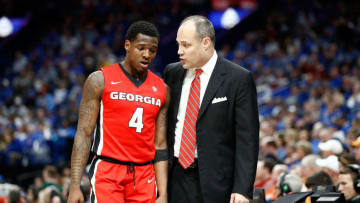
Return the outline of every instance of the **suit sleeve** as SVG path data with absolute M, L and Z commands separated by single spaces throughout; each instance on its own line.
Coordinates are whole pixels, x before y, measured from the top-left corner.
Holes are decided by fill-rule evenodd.
M 235 161 L 234 184 L 233 189 L 233 193 L 239 193 L 252 198 L 254 179 L 255 179 L 259 148 L 259 121 L 257 99 L 257 95 L 255 83 L 250 72 L 247 72 L 245 82 L 241 85 L 236 94 L 235 107 L 236 148 Z
M 168 84 L 169 80 L 168 82 L 169 78 L 169 74 L 170 64 L 166 66 L 163 72 L 163 75 L 165 83 Z

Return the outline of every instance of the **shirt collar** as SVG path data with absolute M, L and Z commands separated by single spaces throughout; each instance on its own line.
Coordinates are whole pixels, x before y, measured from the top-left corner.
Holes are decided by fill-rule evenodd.
M 202 68 L 203 72 L 202 74 L 211 75 L 212 72 L 216 64 L 216 63 L 218 56 L 215 50 L 214 51 L 213 55 L 207 63 L 200 68 L 201 70 Z M 196 71 L 196 69 L 191 69 L 191 75 L 195 75 Z

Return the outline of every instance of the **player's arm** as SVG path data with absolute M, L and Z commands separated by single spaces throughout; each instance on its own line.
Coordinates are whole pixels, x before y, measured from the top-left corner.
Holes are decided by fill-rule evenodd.
M 156 178 L 157 186 L 159 194 L 158 202 L 167 202 L 167 193 L 168 171 L 168 156 L 166 136 L 167 126 L 167 112 L 169 107 L 170 99 L 170 89 L 166 84 L 166 98 L 165 103 L 161 109 L 157 117 L 156 123 L 155 140 L 155 150 L 156 148 L 155 165 L 154 163 Z
M 83 202 L 84 200 L 80 188 L 81 179 L 86 165 L 88 160 L 89 155 L 91 146 L 91 135 L 95 127 L 98 115 L 101 98 L 104 87 L 104 77 L 102 71 L 96 71 L 89 76 L 85 82 L 83 90 L 81 103 L 80 103 L 78 124 L 73 146 L 72 150 L 71 161 L 71 180 L 70 191 L 68 199 L 68 202 Z

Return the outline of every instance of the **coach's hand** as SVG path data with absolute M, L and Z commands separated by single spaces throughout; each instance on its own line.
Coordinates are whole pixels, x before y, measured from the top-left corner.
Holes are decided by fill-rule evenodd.
M 70 186 L 70 190 L 69 195 L 67 201 L 67 203 L 84 203 L 84 197 L 82 191 L 81 192 L 80 186 Z
M 160 196 L 156 199 L 155 203 L 168 203 L 168 199 L 167 195 L 162 195 Z
M 231 196 L 230 203 L 249 203 L 248 197 L 247 199 L 245 196 L 244 196 L 240 194 L 236 193 L 232 193 Z

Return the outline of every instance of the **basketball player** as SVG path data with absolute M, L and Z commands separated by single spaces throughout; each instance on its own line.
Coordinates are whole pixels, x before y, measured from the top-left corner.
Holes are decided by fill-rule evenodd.
M 91 184 L 91 202 L 107 203 L 116 202 L 124 203 L 129 202 L 155 202 L 155 191 L 157 185 L 159 196 L 156 203 L 167 202 L 167 173 L 168 161 L 166 138 L 166 117 L 169 100 L 169 92 L 163 80 L 147 69 L 155 57 L 157 52 L 159 37 L 158 31 L 154 25 L 145 21 L 139 21 L 132 24 L 127 31 L 125 45 L 126 53 L 125 60 L 119 63 L 104 67 L 90 75 L 85 83 L 79 113 L 79 119 L 72 152 L 71 163 L 71 184 L 68 202 L 83 202 L 84 198 L 80 189 L 81 176 L 88 159 L 91 143 L 91 135 L 95 128 L 94 138 L 91 150 L 95 153 L 89 172 L 89 176 Z

